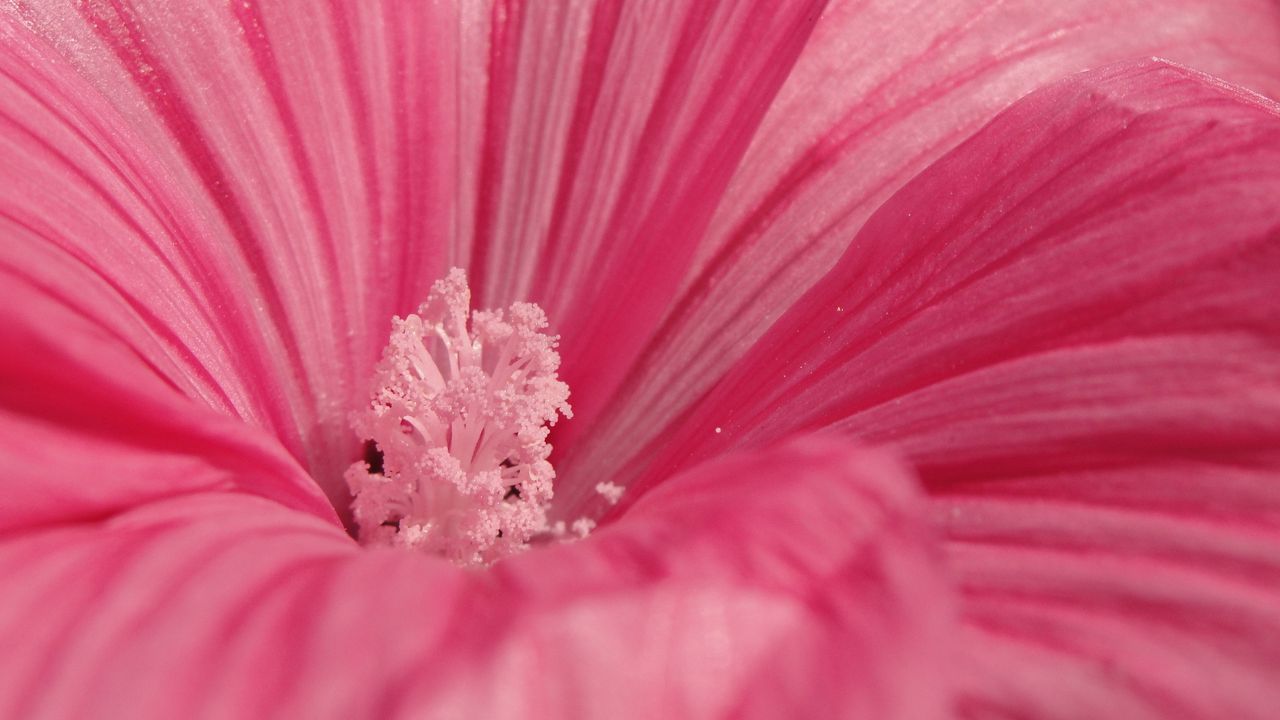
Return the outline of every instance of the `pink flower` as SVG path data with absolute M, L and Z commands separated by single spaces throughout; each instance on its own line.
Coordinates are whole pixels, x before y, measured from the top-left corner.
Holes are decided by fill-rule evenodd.
M 1280 111 L 1273 102 L 1200 72 L 1273 96 L 1280 94 L 1280 8 L 1263 0 L 900 3 L 723 1 L 488 3 L 22 2 L 0 11 L 0 640 L 0 717 L 474 717 L 1271 718 L 1280 698 L 1280 310 Z M 451 265 L 465 266 L 480 308 L 537 301 L 557 333 L 575 418 L 555 428 L 555 519 L 591 518 L 601 525 L 586 541 L 540 547 L 477 571 L 399 548 L 361 549 L 342 526 L 350 501 L 342 473 L 362 454 L 347 418 L 361 403 L 393 315 L 410 312 Z

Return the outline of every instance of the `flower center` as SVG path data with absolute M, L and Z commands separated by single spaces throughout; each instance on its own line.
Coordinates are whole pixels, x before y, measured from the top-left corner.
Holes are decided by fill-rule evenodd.
M 354 414 L 352 423 L 360 438 L 376 443 L 383 456 L 381 472 L 373 472 L 365 461 L 352 465 L 344 476 L 353 494 L 352 509 L 363 544 L 404 546 L 443 556 L 461 565 L 484 565 L 525 548 L 532 537 L 548 530 L 547 515 L 555 473 L 549 461 L 548 429 L 560 416 L 571 417 L 567 385 L 558 379 L 557 337 L 545 334 L 547 319 L 537 304 L 514 303 L 505 311 L 470 311 L 470 293 L 463 271 L 456 268 L 436 284 L 416 314 L 394 319 L 390 340 L 375 371 L 374 390 L 368 407 Z

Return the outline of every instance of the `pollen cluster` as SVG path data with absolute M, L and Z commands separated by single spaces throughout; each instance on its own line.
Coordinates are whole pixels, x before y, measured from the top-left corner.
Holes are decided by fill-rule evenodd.
M 402 546 L 442 556 L 462 565 L 484 565 L 524 548 L 532 537 L 548 530 L 547 509 L 553 495 L 554 470 L 549 462 L 548 431 L 560 416 L 571 417 L 567 385 L 558 379 L 557 337 L 546 334 L 547 319 L 537 304 L 514 303 L 505 311 L 470 311 L 470 293 L 463 271 L 455 268 L 434 286 L 418 313 L 394 319 L 390 341 L 375 371 L 374 389 L 368 406 L 353 416 L 353 426 L 361 439 L 374 442 L 383 455 L 379 473 L 362 461 L 350 467 L 344 476 L 353 495 L 352 508 L 362 544 Z

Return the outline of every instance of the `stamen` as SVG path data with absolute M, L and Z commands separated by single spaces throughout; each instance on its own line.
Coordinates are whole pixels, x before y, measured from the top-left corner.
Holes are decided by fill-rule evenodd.
M 463 565 L 484 565 L 523 549 L 534 535 L 548 531 L 547 514 L 555 472 L 548 460 L 551 450 L 546 437 L 560 415 L 571 417 L 567 385 L 558 379 L 557 337 L 545 334 L 547 319 L 537 304 L 515 303 L 506 311 L 470 311 L 470 293 L 463 271 L 455 268 L 433 286 L 428 298 L 415 315 L 394 319 L 390 341 L 375 371 L 375 387 L 368 408 L 353 415 L 353 426 L 361 439 L 375 442 L 382 455 L 381 473 L 365 462 L 354 463 L 344 475 L 353 494 L 352 508 L 363 544 L 404 546 L 439 555 Z
M 616 505 L 624 494 L 625 488 L 609 481 L 597 483 L 595 487 L 596 492 L 605 498 L 609 505 Z
M 572 523 L 572 531 L 580 538 L 586 538 L 596 526 L 595 520 L 585 517 L 581 517 Z

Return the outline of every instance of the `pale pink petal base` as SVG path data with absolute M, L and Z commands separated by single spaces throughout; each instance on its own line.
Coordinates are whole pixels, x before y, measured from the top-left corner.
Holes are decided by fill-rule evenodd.
M 575 544 L 535 550 L 479 573 L 403 551 L 361 551 L 336 527 L 262 499 L 239 494 L 197 493 L 145 506 L 99 521 L 53 527 L 0 541 L 0 639 L 0 713 L 7 717 L 83 716 L 105 711 L 137 719 L 191 716 L 346 718 L 354 717 L 625 718 L 836 716 L 917 719 L 946 717 L 950 699 L 946 674 L 954 611 L 912 478 L 890 459 L 830 441 L 806 440 L 772 451 L 723 459 L 677 478 L 634 505 L 623 521 Z

